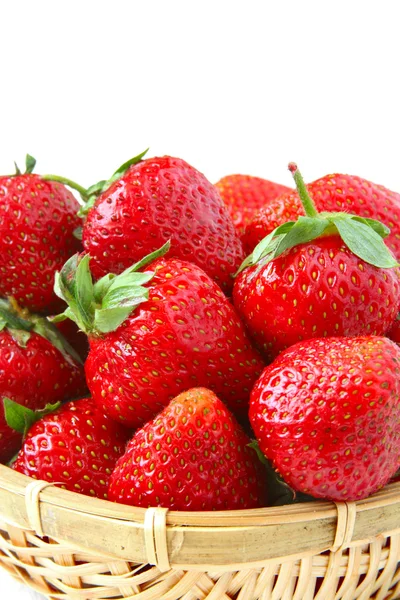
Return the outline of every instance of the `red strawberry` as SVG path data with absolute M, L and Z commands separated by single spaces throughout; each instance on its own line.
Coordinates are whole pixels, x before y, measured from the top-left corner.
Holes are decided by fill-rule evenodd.
M 237 278 L 233 296 L 235 306 L 244 319 L 254 339 L 267 356 L 274 357 L 285 348 L 303 339 L 329 336 L 384 335 L 398 313 L 400 294 L 400 285 L 397 269 L 381 269 L 370 265 L 353 254 L 337 234 L 293 247 L 261 267 L 257 265 L 247 269 Z
M 221 401 L 208 388 L 189 389 L 177 397 L 157 416 L 136 433 L 128 445 L 126 453 L 118 462 L 110 480 L 109 498 L 120 503 L 146 507 L 159 505 L 176 510 L 214 510 L 256 508 L 264 505 L 265 497 L 262 468 L 253 450 L 248 447 L 250 440 Z
M 379 267 L 392 267 L 397 264 L 380 238 L 387 232 L 380 223 L 355 218 L 343 213 L 311 213 L 312 204 L 306 205 L 309 216 L 300 218 L 295 224 L 283 225 L 256 247 L 253 254 L 244 264 L 245 269 L 236 280 L 233 294 L 234 304 L 242 316 L 259 347 L 263 349 L 268 357 L 274 357 L 285 348 L 303 339 L 315 337 L 371 335 L 384 335 L 397 315 L 400 299 L 400 283 L 397 269 Z
M 248 175 L 234 174 L 223 177 L 215 184 L 223 200 L 227 206 L 237 230 L 238 233 L 241 237 L 245 228 L 253 219 L 258 210 L 275 199 L 282 194 L 290 191 L 290 188 L 258 177 Z
M 78 363 L 79 357 L 74 356 L 65 341 L 45 319 L 32 318 L 26 319 L 20 318 L 4 300 L 0 300 L 0 388 L 1 392 L 0 403 L 0 462 L 7 462 L 17 450 L 21 441 L 21 435 L 9 428 L 5 420 L 1 398 L 7 397 L 22 405 L 34 410 L 43 408 L 47 404 L 75 397 L 86 390 L 82 366 Z
M 385 485 L 398 469 L 400 455 L 400 349 L 387 338 L 369 337 L 314 339 L 299 343 L 286 350 L 265 370 L 254 387 L 251 396 L 250 419 L 261 449 L 288 483 L 295 489 L 317 497 L 338 501 L 355 501 L 366 497 Z
M 91 268 L 96 278 L 110 272 L 120 273 L 145 255 L 157 249 L 167 240 L 171 239 L 171 256 L 190 261 L 198 265 L 227 292 L 231 291 L 233 283 L 232 277 L 244 257 L 242 247 L 227 209 L 214 186 L 200 173 L 181 159 L 166 156 L 126 164 L 117 173 L 122 176 L 112 183 L 103 181 L 105 189 L 88 212 L 83 229 L 83 242 L 85 250 L 92 256 Z
M 398 259 L 400 257 L 400 194 L 389 190 L 382 186 L 366 180 L 360 177 L 340 174 L 329 174 L 315 181 L 307 186 L 310 195 L 319 211 L 339 211 L 350 212 L 355 215 L 375 219 L 385 224 L 391 230 L 385 242 Z M 246 252 L 250 253 L 259 242 L 276 227 L 289 220 L 295 220 L 304 213 L 298 194 L 294 191 L 286 194 L 260 210 L 246 230 L 243 240 Z
M 53 289 L 54 274 L 62 265 L 81 245 L 73 235 L 74 229 L 81 223 L 76 214 L 80 206 L 73 195 L 60 183 L 48 181 L 42 177 L 31 173 L 35 161 L 27 156 L 27 173 L 0 177 L 0 296 L 14 296 L 21 306 L 25 306 L 35 312 L 45 312 L 50 313 L 59 309 L 61 304 L 54 294 Z
M 13 467 L 17 471 L 35 479 L 63 483 L 62 487 L 71 491 L 107 499 L 107 489 L 110 476 L 118 459 L 124 452 L 129 433 L 126 429 L 106 416 L 92 399 L 88 398 L 68 403 L 55 412 L 44 417 L 33 425 L 29 430 Z
M 138 427 L 154 416 L 176 395 L 192 386 L 206 386 L 212 389 L 240 416 L 247 416 L 249 395 L 253 384 L 262 370 L 263 364 L 259 355 L 251 346 L 239 317 L 218 286 L 197 266 L 178 259 L 161 259 L 152 265 L 152 272 L 135 273 L 136 266 L 118 277 L 108 276 L 98 281 L 93 288 L 87 256 L 79 262 L 75 256 L 65 266 L 57 279 L 58 293 L 71 305 L 65 315 L 74 319 L 90 338 L 90 351 L 85 366 L 88 385 L 93 397 L 101 404 L 109 415 L 132 427 Z M 153 254 L 144 260 L 151 262 Z

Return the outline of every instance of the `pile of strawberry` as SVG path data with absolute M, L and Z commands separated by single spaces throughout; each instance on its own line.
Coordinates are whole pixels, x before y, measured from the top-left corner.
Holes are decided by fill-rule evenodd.
M 261 507 L 269 504 L 316 498 L 351 501 L 365 498 L 395 478 L 400 465 L 400 326 L 397 318 L 400 302 L 400 195 L 360 178 L 344 175 L 328 175 L 306 187 L 295 164 L 289 164 L 297 190 L 254 177 L 232 174 L 214 185 L 183 160 L 170 157 L 144 158 L 144 152 L 121 166 L 112 177 L 86 189 L 58 175 L 33 175 L 34 160 L 27 156 L 26 172 L 0 178 L 0 461 L 31 477 L 56 483 L 69 490 L 136 506 L 161 506 L 183 510 L 212 510 Z M 68 188 L 80 192 L 80 203 Z

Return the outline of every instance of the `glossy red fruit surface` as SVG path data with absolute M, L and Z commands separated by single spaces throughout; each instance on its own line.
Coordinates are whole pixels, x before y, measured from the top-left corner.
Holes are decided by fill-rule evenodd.
M 26 436 L 21 450 L 13 466 L 15 470 L 35 479 L 62 483 L 63 488 L 87 495 L 106 498 L 109 479 L 118 458 L 124 453 L 129 434 L 127 430 L 106 416 L 92 399 L 83 399 L 78 401 L 68 403 L 55 412 L 45 417 L 33 425 Z
M 319 211 L 342 211 L 365 217 L 376 219 L 389 227 L 391 231 L 385 241 L 396 257 L 400 259 L 400 194 L 387 189 L 383 186 L 371 182 L 357 176 L 338 174 L 330 174 L 317 180 L 307 186 L 308 191 L 316 206 Z M 293 191 L 283 195 L 273 203 L 267 205 L 259 211 L 252 222 L 247 228 L 243 239 L 246 253 L 250 253 L 258 243 L 277 226 L 289 220 L 296 220 L 298 216 L 305 215 L 297 192 Z
M 80 244 L 72 233 L 82 222 L 77 216 L 79 205 L 73 195 L 61 184 L 43 180 L 40 176 L 33 174 L 24 174 L 19 176 L 0 177 L 0 297 L 13 296 L 21 306 L 26 307 L 35 312 L 53 313 L 59 309 L 60 302 L 53 292 L 54 274 L 59 270 L 66 260 L 80 248 Z
M 185 392 L 176 398 L 156 417 L 136 433 L 128 445 L 125 455 L 119 460 L 110 480 L 109 498 L 120 503 L 146 507 L 159 505 L 177 510 L 213 510 L 254 508 L 264 506 L 265 498 L 263 471 L 254 451 L 248 447 L 250 440 L 221 401 L 209 389 L 197 388 Z
M 204 176 L 181 159 L 166 156 L 144 160 L 130 167 L 126 173 L 101 194 L 88 214 L 83 229 L 83 242 L 85 250 L 92 256 L 91 269 L 95 278 L 110 273 L 120 273 L 147 254 L 161 247 L 167 240 L 171 240 L 170 255 L 193 262 L 199 266 L 227 292 L 231 290 L 233 283 L 232 277 L 244 257 L 242 246 L 228 211 L 217 190 Z
M 223 177 L 215 184 L 223 200 L 227 206 L 239 235 L 242 236 L 245 228 L 252 220 L 259 209 L 274 200 L 280 195 L 291 190 L 289 187 L 258 177 L 248 175 L 236 174 Z
M 66 359 L 47 339 L 31 331 L 30 337 L 25 346 L 18 342 L 8 330 L 2 330 L 0 334 L 0 388 L 1 392 L 0 403 L 0 462 L 5 462 L 12 458 L 21 443 L 21 435 L 9 428 L 5 420 L 2 399 L 6 397 L 33 410 L 42 409 L 46 404 L 77 397 L 86 390 L 83 368 L 71 359 Z
M 372 337 L 317 339 L 299 343 L 285 351 L 270 365 L 266 368 L 253 389 L 251 397 L 250 420 L 262 451 L 273 463 L 287 483 L 297 490 L 317 497 L 338 501 L 354 501 L 368 496 L 386 484 L 398 469 L 400 454 L 400 349 L 387 338 Z
M 260 356 L 250 343 L 243 325 L 235 311 L 218 286 L 196 265 L 176 259 L 161 259 L 150 266 L 156 274 L 149 284 L 149 300 L 139 305 L 119 328 L 103 336 L 90 338 L 90 351 L 85 366 L 88 385 L 93 396 L 110 416 L 132 427 L 141 426 L 161 410 L 173 398 L 190 387 L 206 386 L 212 389 L 238 417 L 247 417 L 248 404 L 251 388 L 265 365 Z
M 275 357 L 279 352 L 301 340 L 310 338 L 336 336 L 384 335 L 393 322 L 397 314 L 400 300 L 400 283 L 397 269 L 381 269 L 368 264 L 354 255 L 337 235 L 320 238 L 293 248 L 267 263 L 245 269 L 236 279 L 233 294 L 234 305 L 246 323 L 259 348 L 270 358 Z

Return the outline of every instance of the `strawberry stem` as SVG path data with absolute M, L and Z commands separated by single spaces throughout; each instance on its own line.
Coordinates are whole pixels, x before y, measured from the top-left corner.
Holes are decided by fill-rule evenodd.
M 82 186 L 70 179 L 61 176 L 50 174 L 45 175 L 40 176 L 43 180 L 56 182 L 61 183 L 77 191 L 85 202 L 88 200 L 89 196 L 86 189 Z
M 292 175 L 301 201 L 307 217 L 318 217 L 318 212 L 313 201 L 310 196 L 302 176 L 296 164 L 292 162 L 293 163 L 289 163 L 288 168 Z

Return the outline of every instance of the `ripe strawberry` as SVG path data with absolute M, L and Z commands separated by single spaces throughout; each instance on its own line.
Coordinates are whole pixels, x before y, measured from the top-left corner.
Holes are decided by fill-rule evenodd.
M 350 212 L 355 215 L 378 220 L 391 229 L 386 241 L 388 247 L 392 250 L 396 257 L 400 259 L 400 194 L 389 190 L 382 186 L 366 180 L 360 177 L 340 174 L 329 174 L 315 181 L 307 186 L 310 195 L 319 211 L 339 211 Z M 271 204 L 267 205 L 258 212 L 251 224 L 249 224 L 243 237 L 243 241 L 246 252 L 250 253 L 259 242 L 276 227 L 289 220 L 295 220 L 304 213 L 298 194 L 294 191 L 284 195 Z
M 126 164 L 116 173 L 120 176 L 113 182 L 102 182 L 104 187 L 96 188 L 96 193 L 102 192 L 88 213 L 83 229 L 83 246 L 92 258 L 91 266 L 93 275 L 97 278 L 110 272 L 118 274 L 148 253 L 157 250 L 166 240 L 171 240 L 171 256 L 190 261 L 198 265 L 227 292 L 232 291 L 233 276 L 244 256 L 241 244 L 227 209 L 214 186 L 200 173 L 181 159 L 165 156 Z
M 92 395 L 110 416 L 132 427 L 138 427 L 154 416 L 176 395 L 193 386 L 207 386 L 217 393 L 239 417 L 247 416 L 249 395 L 253 384 L 263 369 L 263 362 L 248 340 L 243 324 L 218 286 L 197 266 L 178 259 L 160 259 L 152 265 L 152 270 L 140 273 L 134 271 L 153 260 L 159 253 L 155 253 L 119 276 L 107 276 L 93 285 L 88 265 L 90 257 L 70 259 L 56 279 L 57 293 L 70 304 L 64 316 L 72 318 L 89 335 L 90 351 L 85 366 L 88 385 Z
M 262 468 L 253 450 L 248 447 L 250 440 L 221 401 L 209 389 L 197 388 L 188 390 L 177 397 L 157 416 L 136 433 L 128 445 L 125 455 L 120 458 L 110 479 L 109 498 L 121 503 L 145 507 L 160 505 L 175 510 L 214 510 L 256 508 L 264 505 L 265 497 Z
M 227 206 L 239 235 L 242 236 L 245 228 L 252 220 L 259 209 L 268 204 L 282 194 L 291 191 L 289 187 L 257 177 L 248 175 L 234 174 L 223 177 L 215 184 L 223 200 Z
M 80 206 L 73 195 L 60 183 L 48 181 L 42 177 L 31 173 L 35 163 L 34 159 L 27 156 L 27 173 L 0 177 L 0 296 L 14 296 L 21 306 L 25 306 L 35 312 L 45 312 L 49 314 L 60 309 L 61 304 L 54 294 L 53 289 L 54 274 L 71 255 L 81 246 L 72 233 L 80 222 L 76 214 Z
M 391 268 L 397 264 L 382 240 L 387 230 L 378 222 L 362 220 L 344 213 L 317 213 L 310 200 L 303 196 L 308 216 L 299 218 L 298 222 L 283 225 L 257 246 L 252 255 L 244 263 L 244 270 L 236 280 L 233 295 L 234 304 L 246 323 L 255 341 L 264 351 L 268 358 L 272 358 L 285 348 L 303 339 L 315 337 L 373 335 L 384 335 L 397 315 L 400 299 L 400 284 L 398 270 Z
M 3 300 L 0 300 L 0 387 L 1 391 L 0 404 L 0 462 L 7 462 L 17 450 L 21 441 L 21 435 L 9 428 L 5 420 L 1 398 L 7 397 L 22 405 L 34 410 L 43 408 L 46 404 L 72 398 L 84 392 L 86 388 L 82 366 L 78 363 L 79 359 L 68 345 L 47 320 L 34 317 L 21 318 L 12 307 Z
M 366 337 L 314 339 L 299 343 L 284 351 L 263 373 L 254 387 L 251 396 L 250 419 L 261 449 L 287 482 L 295 489 L 320 498 L 338 501 L 355 501 L 366 497 L 385 485 L 398 469 L 400 455 L 400 349 L 386 337 Z
M 107 489 L 110 476 L 119 457 L 124 453 L 126 443 L 130 436 L 128 431 L 105 415 L 93 399 L 87 398 L 68 403 L 52 413 L 47 415 L 31 426 L 25 438 L 23 445 L 13 466 L 15 470 L 35 479 L 63 483 L 62 487 L 71 491 L 107 499 Z

